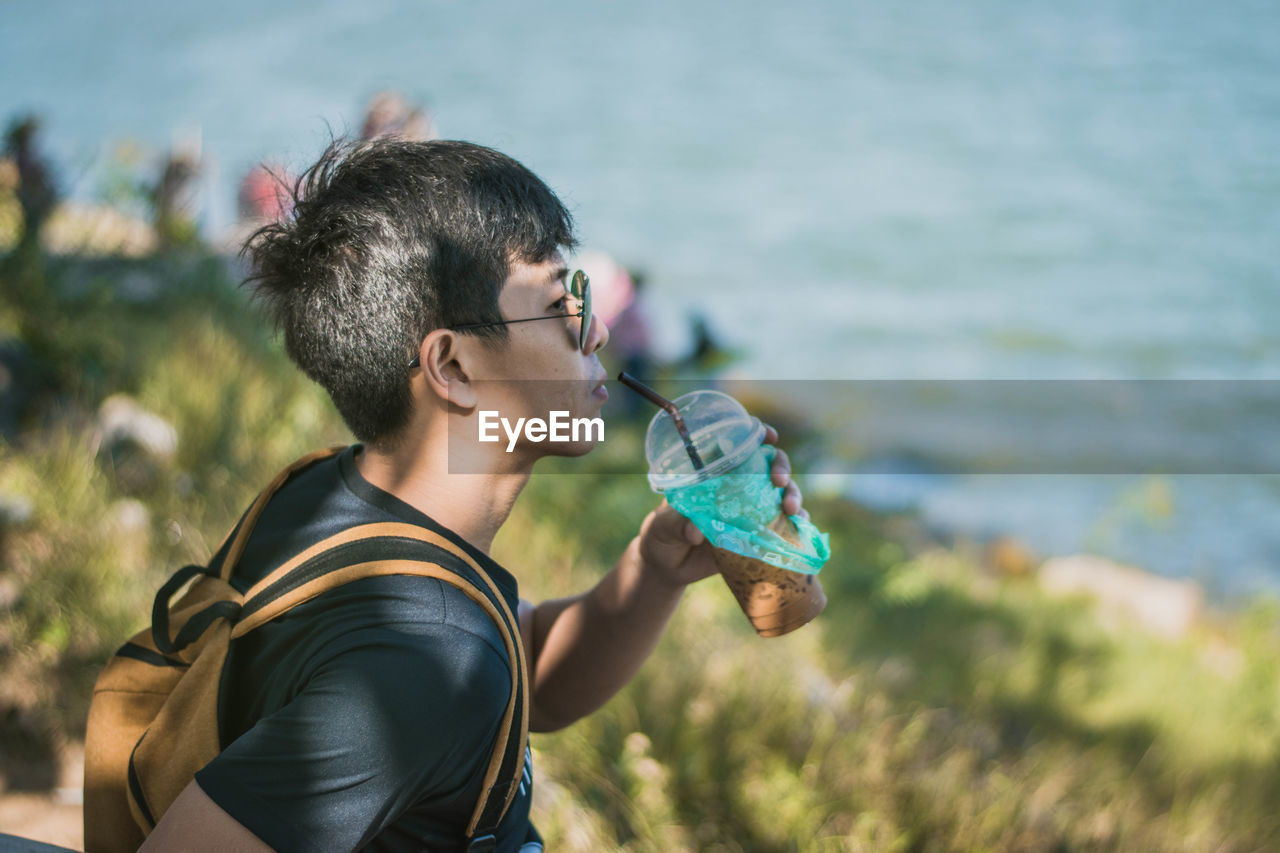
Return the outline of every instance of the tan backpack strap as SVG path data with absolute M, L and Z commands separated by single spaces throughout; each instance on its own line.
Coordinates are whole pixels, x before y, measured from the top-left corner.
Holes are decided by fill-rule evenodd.
M 301 552 L 249 588 L 244 595 L 244 609 L 253 610 L 253 602 L 303 564 L 337 547 L 379 537 L 399 537 L 424 542 L 442 548 L 465 562 L 480 576 L 499 603 L 502 615 L 509 623 L 518 625 L 499 589 L 489 576 L 469 554 L 450 539 L 420 526 L 396 522 L 383 522 L 356 526 L 327 538 Z M 232 637 L 237 638 L 286 611 L 331 589 L 350 581 L 350 579 L 329 583 L 326 575 L 317 579 L 316 585 L 306 584 L 306 597 L 290 596 L 272 603 L 240 621 L 235 628 Z
M 335 455 L 346 449 L 346 445 L 332 447 L 312 452 L 295 461 L 279 473 L 259 495 L 246 514 L 242 521 L 228 536 L 235 536 L 223 561 L 219 575 L 222 580 L 228 581 L 247 544 L 250 535 L 267 504 L 277 491 L 297 472 L 317 462 Z
M 505 814 L 514 798 L 524 771 L 525 751 L 528 736 L 529 694 L 527 663 L 518 634 L 519 624 L 493 579 L 464 549 L 446 537 L 422 527 L 405 523 L 389 522 L 357 526 L 328 538 L 305 550 L 258 582 L 244 594 L 243 616 L 233 628 L 232 639 L 238 638 L 295 607 L 341 585 L 367 577 L 390 575 L 413 575 L 436 578 L 455 586 L 484 609 L 502 634 L 512 672 L 511 698 L 504 714 L 482 785 L 482 794 L 467 829 L 467 837 L 473 835 L 493 794 L 497 792 L 506 747 L 512 735 L 519 732 L 519 751 L 514 770 L 507 785 L 500 814 Z M 458 574 L 433 563 L 416 560 L 383 560 L 364 562 L 328 571 L 302 583 L 262 606 L 255 606 L 255 600 L 270 595 L 272 589 L 302 565 L 338 547 L 371 539 L 388 537 L 409 539 L 439 547 L 468 565 L 490 590 L 492 597 L 486 595 Z M 515 720 L 517 704 L 520 710 L 520 720 Z

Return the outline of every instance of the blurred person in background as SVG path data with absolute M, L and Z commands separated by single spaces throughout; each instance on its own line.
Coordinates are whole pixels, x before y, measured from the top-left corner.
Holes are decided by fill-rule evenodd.
M 260 225 L 280 220 L 288 216 L 292 210 L 290 187 L 296 179 L 282 166 L 271 166 L 260 164 L 251 169 L 241 181 L 238 192 L 238 212 L 241 220 L 255 220 Z
M 202 168 L 200 148 L 198 140 L 174 147 L 166 158 L 159 177 L 150 194 L 155 216 L 153 222 L 158 240 L 165 246 L 192 245 L 198 240 L 196 218 L 199 208 L 199 179 Z
M 412 105 L 398 92 L 387 90 L 375 94 L 368 104 L 361 132 L 361 139 L 368 140 L 389 136 L 396 136 L 413 141 L 428 141 L 440 138 L 426 107 L 421 105 Z
M 633 376 L 647 381 L 652 379 L 655 366 L 651 326 L 646 293 L 647 278 L 644 272 L 633 270 L 629 273 L 633 292 L 630 301 L 610 325 L 610 335 L 616 357 L 621 362 L 621 369 Z M 630 417 L 639 416 L 648 412 L 643 399 L 635 395 L 629 395 L 625 398 L 624 412 Z
M 16 193 L 22 211 L 22 222 L 19 245 L 34 247 L 37 243 L 40 230 L 58 203 L 58 193 L 50 171 L 38 146 L 39 121 L 33 116 L 27 116 L 13 121 L 6 134 L 6 151 L 16 165 L 17 180 Z

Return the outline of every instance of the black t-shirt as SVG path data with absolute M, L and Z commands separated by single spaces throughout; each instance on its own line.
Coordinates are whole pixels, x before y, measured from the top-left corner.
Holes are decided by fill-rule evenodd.
M 280 851 L 335 851 L 361 848 L 379 851 L 462 850 L 465 829 L 480 794 L 483 778 L 510 695 L 512 677 L 502 636 L 487 614 L 454 586 L 431 578 L 391 576 L 357 580 L 325 593 L 232 642 L 223 687 L 220 727 L 226 749 L 195 777 L 208 797 L 265 842 Z M 519 599 L 516 578 L 456 534 L 362 478 L 354 465 L 356 446 L 296 475 L 268 504 L 233 575 L 232 584 L 243 591 L 304 549 L 353 525 L 389 521 L 413 523 L 435 531 L 463 547 L 495 581 L 514 614 Z M 528 821 L 532 780 L 528 754 L 524 780 L 498 831 L 498 850 L 511 852 L 539 839 Z

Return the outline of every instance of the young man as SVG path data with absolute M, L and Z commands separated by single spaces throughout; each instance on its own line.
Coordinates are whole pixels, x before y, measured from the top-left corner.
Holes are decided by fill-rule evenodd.
M 325 388 L 360 443 L 301 472 L 271 500 L 234 571 L 233 582 L 245 589 L 302 549 L 354 525 L 386 521 L 414 524 L 445 536 L 483 566 L 519 617 L 520 637 L 530 673 L 530 729 L 552 732 L 597 709 L 631 678 L 653 648 L 687 585 L 715 572 L 714 559 L 697 529 L 663 502 L 647 518 L 612 570 L 583 595 L 536 606 L 518 598 L 517 579 L 487 556 L 492 542 L 541 455 L 586 453 L 592 442 L 460 441 L 478 435 L 480 411 L 496 411 L 511 421 L 557 409 L 578 417 L 596 416 L 607 394 L 597 353 L 608 341 L 608 329 L 590 316 L 589 293 L 571 281 L 560 250 L 575 245 L 570 216 L 548 187 L 522 165 L 490 149 L 461 142 L 385 140 L 333 146 L 305 176 L 292 217 L 255 235 L 248 246 L 257 284 L 297 365 Z M 511 665 L 497 629 L 478 605 L 447 583 L 415 577 L 389 576 L 350 582 L 233 642 L 223 692 L 223 751 L 184 791 L 148 838 L 143 850 L 459 850 L 511 689 Z M 542 849 L 528 818 L 532 776 L 527 764 L 524 779 L 496 834 L 500 851 Z M 803 512 L 785 454 L 778 452 L 773 473 L 788 512 Z

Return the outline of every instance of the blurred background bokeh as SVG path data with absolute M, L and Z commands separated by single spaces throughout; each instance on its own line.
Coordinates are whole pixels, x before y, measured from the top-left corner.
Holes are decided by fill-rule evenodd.
M 516 156 L 570 204 L 614 330 L 613 364 L 659 380 L 737 381 L 748 405 L 785 429 L 816 522 L 831 534 L 834 557 L 821 576 L 832 604 L 818 622 L 785 639 L 757 640 L 718 580 L 697 587 L 638 681 L 591 720 L 538 741 L 537 820 L 557 850 L 1263 849 L 1279 844 L 1280 755 L 1280 476 L 1166 469 L 963 475 L 906 443 L 868 449 L 830 419 L 807 418 L 785 387 L 810 380 L 1168 380 L 1199 382 L 1280 380 L 1280 55 L 1273 48 L 1280 7 L 1264 2 L 875 3 L 798 0 L 794 3 L 384 2 L 65 3 L 13 0 L 0 27 L 0 297 L 0 830 L 77 843 L 76 762 L 89 686 L 104 657 L 145 618 L 154 584 L 184 561 L 204 558 L 272 470 L 320 443 L 348 440 L 324 396 L 295 373 L 241 290 L 237 245 L 256 223 L 286 213 L 273 182 L 304 169 L 333 135 L 403 134 L 475 140 Z M 617 393 L 607 446 L 575 466 L 545 466 L 495 547 L 531 597 L 562 594 L 599 576 L 655 498 L 633 471 L 645 412 L 626 409 Z M 1275 421 L 1224 410 L 1206 420 L 1243 449 L 1269 443 Z M 1002 405 L 1032 433 L 1048 428 L 1041 393 Z

